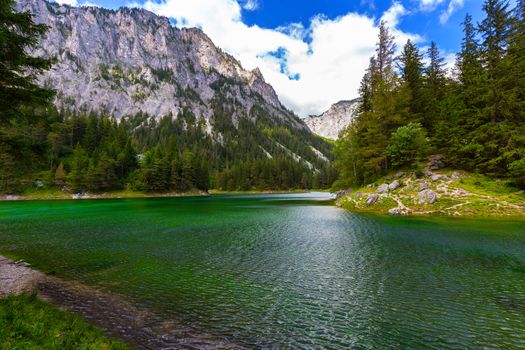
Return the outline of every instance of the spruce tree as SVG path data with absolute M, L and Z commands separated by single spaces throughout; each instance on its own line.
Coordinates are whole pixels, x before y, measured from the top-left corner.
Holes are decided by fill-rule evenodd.
M 483 40 L 481 45 L 483 66 L 487 73 L 487 94 L 485 100 L 485 112 L 488 118 L 493 122 L 501 121 L 509 117 L 509 107 L 506 99 L 506 95 L 509 85 L 511 67 L 506 59 L 507 50 L 510 40 L 511 21 L 507 1 L 497 0 L 486 0 L 483 6 L 486 16 L 479 26 L 479 30 Z
M 0 125 L 15 117 L 19 117 L 23 115 L 22 107 L 36 107 L 48 104 L 54 95 L 53 91 L 36 85 L 36 80 L 39 74 L 51 67 L 51 60 L 31 56 L 28 51 L 36 45 L 39 39 L 47 30 L 46 25 L 36 24 L 33 20 L 33 16 L 28 12 L 19 13 L 14 10 L 15 0 L 1 0 L 0 6 Z

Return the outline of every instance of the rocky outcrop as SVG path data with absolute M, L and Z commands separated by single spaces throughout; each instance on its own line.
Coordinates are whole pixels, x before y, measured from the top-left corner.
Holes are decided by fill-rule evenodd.
M 48 25 L 49 29 L 32 54 L 56 59 L 56 64 L 40 78 L 42 83 L 57 90 L 56 105 L 62 108 L 110 114 L 119 117 L 141 113 L 157 117 L 168 115 L 176 116 L 184 109 L 190 110 L 209 125 L 215 109 L 226 110 L 231 115 L 235 125 L 241 115 L 255 120 L 258 116 L 256 112 L 260 107 L 271 116 L 298 128 L 307 129 L 303 122 L 281 104 L 273 88 L 267 84 L 259 70 L 245 70 L 237 60 L 217 47 L 200 29 L 178 29 L 171 25 L 168 19 L 141 9 L 121 8 L 115 11 L 96 7 L 73 7 L 43 0 L 18 0 L 17 10 L 32 12 L 36 22 Z
M 418 200 L 419 204 L 431 204 L 431 205 L 435 203 L 437 199 L 437 195 L 436 194 L 433 190 L 427 189 L 420 192 L 419 191 Z
M 334 104 L 325 112 L 318 116 L 310 116 L 305 118 L 304 121 L 311 131 L 319 135 L 329 139 L 336 140 L 338 137 L 339 133 L 349 125 L 357 115 L 357 108 L 359 103 L 359 99 L 355 99 L 348 101 L 341 101 Z

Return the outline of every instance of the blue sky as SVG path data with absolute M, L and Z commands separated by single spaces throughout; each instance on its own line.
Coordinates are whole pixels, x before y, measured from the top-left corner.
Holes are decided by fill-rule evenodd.
M 409 38 L 415 41 L 423 51 L 432 40 L 436 41 L 447 61 L 452 64 L 461 41 L 461 23 L 466 13 L 471 13 L 476 21 L 482 19 L 481 0 L 60 0 L 72 4 L 90 3 L 109 8 L 124 6 L 142 7 L 159 14 L 173 18 L 177 26 L 195 26 L 201 28 L 219 46 L 240 60 L 246 69 L 260 68 L 267 81 L 273 85 L 283 103 L 301 116 L 320 113 L 339 100 L 354 98 L 369 57 L 373 54 L 377 33 L 377 25 L 381 19 L 386 20 L 394 33 L 399 47 Z

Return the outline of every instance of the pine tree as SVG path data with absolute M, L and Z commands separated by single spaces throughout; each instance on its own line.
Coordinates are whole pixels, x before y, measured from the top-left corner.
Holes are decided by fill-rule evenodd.
M 21 107 L 28 106 L 35 107 L 45 105 L 49 103 L 54 94 L 52 90 L 39 87 L 35 82 L 37 75 L 51 67 L 51 60 L 33 57 L 27 53 L 35 46 L 40 38 L 47 30 L 47 26 L 34 23 L 32 15 L 28 12 L 19 13 L 14 11 L 15 1 L 11 0 L 2 0 L 0 4 L 0 121 L 0 125 L 5 123 L 14 117 L 23 115 Z
M 510 41 L 510 36 L 511 22 L 508 7 L 508 2 L 500 0 L 486 0 L 483 6 L 486 16 L 479 26 L 479 30 L 483 38 L 482 47 L 482 60 L 484 68 L 487 73 L 487 91 L 485 111 L 487 116 L 492 122 L 501 121 L 509 117 L 510 112 L 506 98 L 506 93 L 509 87 L 509 83 L 511 67 L 508 60 L 505 59 L 507 53 L 506 51 Z
M 435 42 L 433 40 L 427 52 L 429 63 L 425 70 L 424 84 L 425 98 L 424 114 L 422 124 L 429 131 L 434 130 L 440 114 L 440 104 L 445 96 L 447 85 L 446 73 L 444 59 L 440 56 L 438 48 Z
M 424 110 L 425 103 L 423 93 L 423 70 L 422 57 L 417 47 L 409 39 L 404 47 L 400 58 L 402 79 L 404 86 L 407 90 L 408 99 L 406 102 L 408 106 L 409 117 L 407 119 L 418 121 L 424 118 L 422 114 Z M 430 127 L 430 122 L 429 125 L 425 124 L 424 127 Z
M 55 172 L 54 179 L 54 183 L 57 185 L 61 186 L 65 184 L 66 177 L 65 173 L 64 166 L 63 162 L 60 162 Z
M 86 173 L 88 169 L 89 165 L 89 160 L 83 148 L 79 145 L 77 145 L 74 151 L 71 165 L 71 169 L 68 178 L 68 185 L 72 191 L 83 191 L 86 187 Z

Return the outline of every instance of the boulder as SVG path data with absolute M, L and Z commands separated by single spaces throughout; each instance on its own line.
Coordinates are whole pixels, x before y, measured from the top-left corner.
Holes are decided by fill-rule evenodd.
M 431 170 L 436 170 L 444 168 L 446 166 L 444 162 L 443 163 L 444 156 L 442 155 L 433 155 L 429 157 L 429 161 L 426 167 Z
M 426 182 L 421 182 L 419 185 L 419 189 L 420 191 L 425 190 L 429 188 L 429 184 Z
M 388 184 L 383 184 L 379 186 L 376 190 L 377 193 L 385 193 L 389 191 L 389 187 Z
M 367 197 L 366 201 L 366 205 L 369 206 L 375 203 L 379 200 L 380 196 L 377 194 L 371 194 Z
M 401 208 L 397 207 L 395 208 L 393 208 L 389 209 L 388 213 L 391 215 L 393 215 L 398 216 L 403 214 L 403 212 Z
M 347 196 L 351 194 L 352 190 L 350 187 L 349 189 L 343 190 L 341 190 L 337 192 L 336 193 L 335 199 L 337 200 Z
M 451 175 L 451 179 L 454 180 L 458 180 L 462 177 L 461 176 L 458 172 L 454 171 Z
M 400 171 L 395 174 L 395 178 L 398 179 L 404 176 L 404 173 L 401 171 Z
M 400 182 L 398 180 L 394 180 L 391 184 L 388 185 L 388 189 L 391 191 L 393 191 L 400 187 Z
M 436 182 L 436 181 L 440 180 L 442 176 L 440 175 L 435 175 L 431 176 L 432 181 Z
M 436 194 L 433 190 L 427 189 L 420 192 L 419 193 L 419 204 L 433 204 L 435 203 L 437 199 L 437 195 Z

